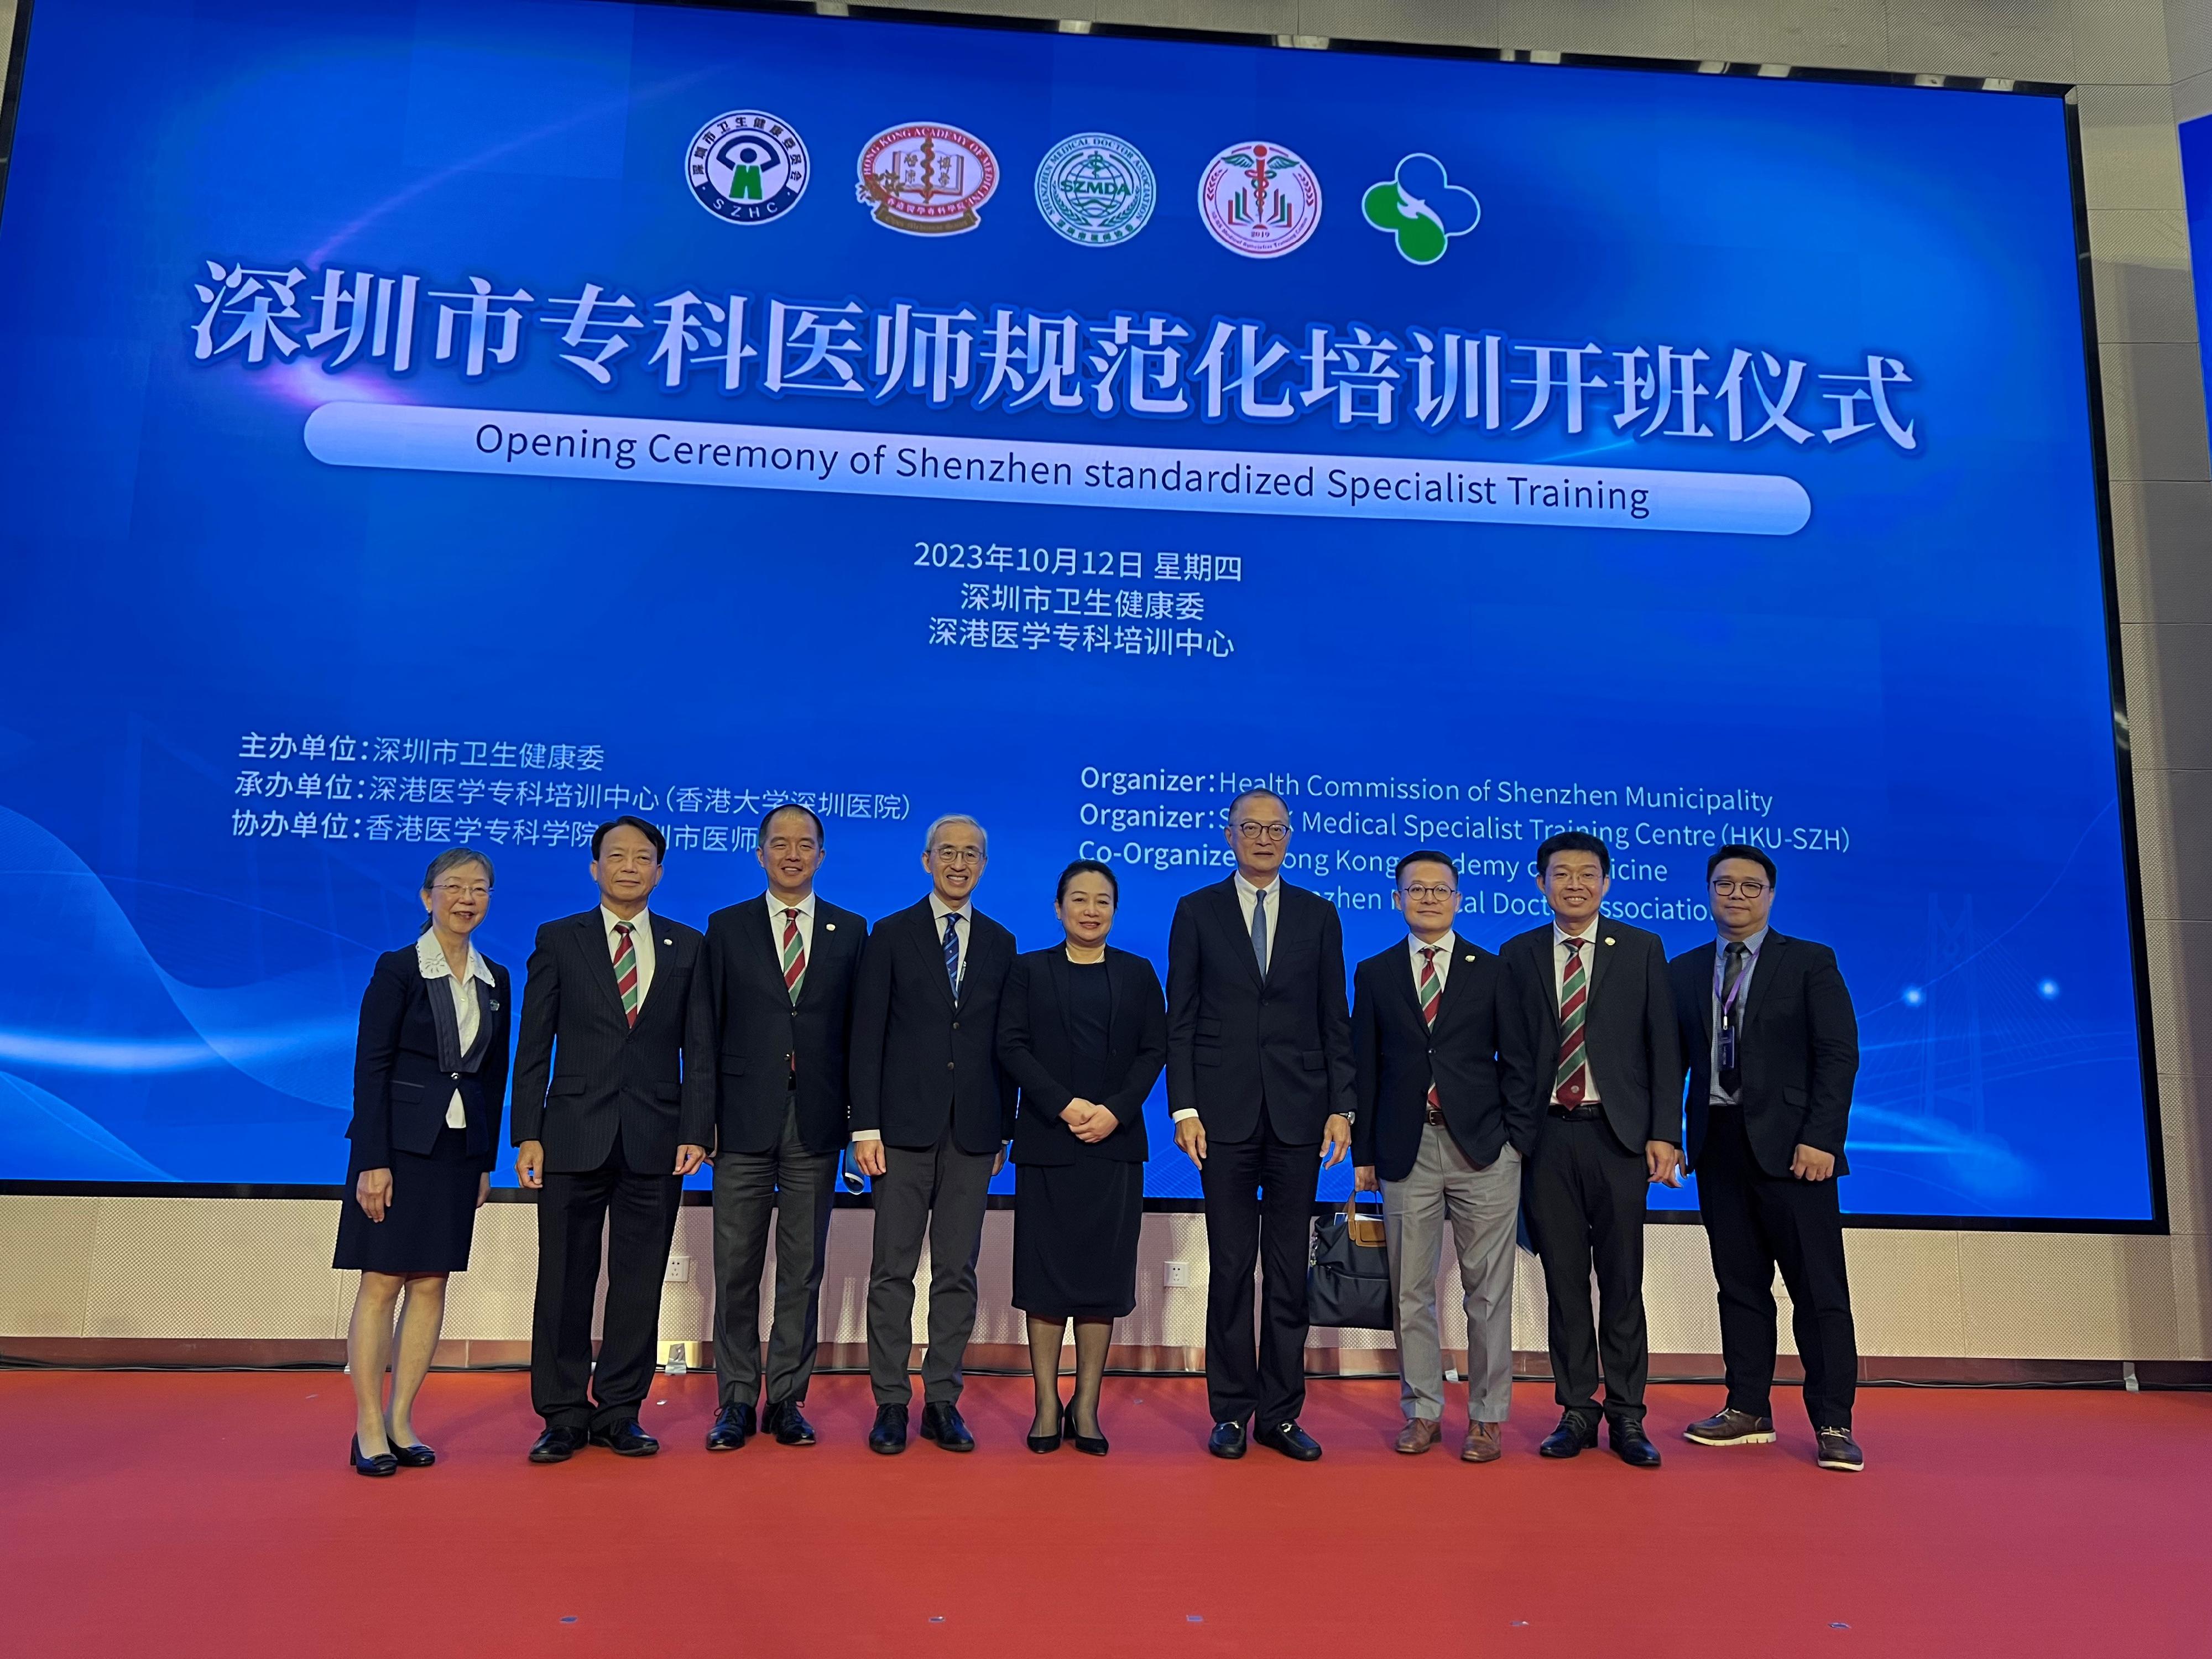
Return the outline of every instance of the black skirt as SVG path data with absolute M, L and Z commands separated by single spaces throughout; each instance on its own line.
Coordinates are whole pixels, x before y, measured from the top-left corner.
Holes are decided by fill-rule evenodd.
M 1017 1172 L 1013 1255 L 1013 1304 L 1045 1320 L 1115 1319 L 1128 1316 L 1135 1308 L 1138 1255 L 1143 1211 L 1143 1164 L 1085 1157 L 1066 1165 L 1019 1164 Z
M 481 1170 L 468 1155 L 466 1130 L 448 1126 L 442 1130 L 427 1157 L 394 1149 L 390 1155 L 393 1188 L 384 1221 L 372 1223 L 354 1195 L 361 1165 L 349 1163 L 333 1262 L 334 1268 L 394 1274 L 434 1274 L 464 1271 L 468 1267 Z

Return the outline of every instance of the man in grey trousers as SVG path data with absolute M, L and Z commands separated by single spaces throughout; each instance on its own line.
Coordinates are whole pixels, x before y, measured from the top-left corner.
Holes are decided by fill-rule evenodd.
M 1382 1194 L 1405 1420 L 1395 1450 L 1417 1455 L 1438 1443 L 1444 1401 L 1436 1281 L 1447 1218 L 1459 1258 L 1467 1327 L 1469 1424 L 1460 1456 L 1469 1463 L 1497 1461 L 1510 1405 L 1513 1269 L 1522 1156 L 1534 1132 L 1523 1103 L 1510 1101 L 1501 1085 L 1498 1042 L 1507 994 L 1507 978 L 1497 957 L 1455 935 L 1453 924 L 1460 903 L 1456 869 L 1447 854 L 1423 848 L 1398 861 L 1395 898 L 1409 936 L 1358 965 L 1354 975 L 1353 1033 L 1358 1109 L 1354 1124 L 1355 1188 Z

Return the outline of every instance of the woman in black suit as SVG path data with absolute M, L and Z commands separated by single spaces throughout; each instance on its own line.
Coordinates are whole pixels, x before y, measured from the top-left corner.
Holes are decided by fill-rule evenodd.
M 358 1422 L 349 1459 L 356 1474 L 379 1477 L 434 1462 L 435 1452 L 416 1439 L 410 1412 L 440 1336 L 447 1274 L 467 1267 L 476 1210 L 484 1202 L 497 1150 L 509 1058 L 510 987 L 507 969 L 479 956 L 469 938 L 489 909 L 493 876 L 487 856 L 461 847 L 441 854 L 428 866 L 421 896 L 428 916 L 416 945 L 380 957 L 361 1006 L 349 1180 L 353 1197 L 342 1209 L 333 1266 L 362 1273 L 347 1343 Z M 393 1373 L 388 1413 L 382 1391 L 387 1364 Z M 400 1306 L 395 1357 L 394 1308 Z
M 1133 1310 L 1147 1144 L 1142 1109 L 1166 1061 L 1166 1021 L 1163 988 L 1148 960 L 1106 945 L 1118 900 L 1118 882 L 1105 864 L 1079 860 L 1061 873 L 1055 907 L 1066 934 L 1062 945 L 1017 957 L 1002 993 L 998 1043 L 1001 1064 L 1021 1090 L 1013 1145 L 1017 1178 L 1012 1301 L 1025 1311 L 1036 1395 L 1036 1419 L 1027 1442 L 1032 1451 L 1051 1452 L 1063 1437 L 1058 1366 L 1066 1325 L 1074 1321 L 1078 1375 L 1066 1431 L 1078 1450 L 1103 1456 L 1109 1447 L 1097 1422 L 1099 1395 L 1113 1321 Z

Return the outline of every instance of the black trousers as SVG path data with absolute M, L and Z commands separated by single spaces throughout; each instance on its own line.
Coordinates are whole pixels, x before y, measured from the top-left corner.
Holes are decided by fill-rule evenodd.
M 1850 1428 L 1855 1399 L 1857 1353 L 1846 1270 L 1838 1182 L 1772 1177 L 1759 1168 L 1748 1144 L 1741 1109 L 1713 1107 L 1696 1173 L 1700 1204 L 1715 1273 L 1729 1407 L 1758 1416 L 1769 1416 L 1777 1355 L 1777 1307 L 1771 1287 L 1778 1267 L 1793 1302 L 1793 1331 L 1804 1370 L 1803 1401 L 1813 1426 Z
M 1643 1151 L 1625 1151 L 1602 1118 L 1571 1121 L 1547 1114 L 1540 1122 L 1534 1151 L 1524 1170 L 1524 1211 L 1547 1279 L 1549 1346 L 1557 1401 L 1564 1409 L 1594 1425 L 1600 1413 L 1595 1393 L 1601 1379 L 1606 1391 L 1602 1414 L 1619 1427 L 1641 1425 L 1650 1355 L 1643 1290 L 1647 1169 Z M 1599 1306 L 1594 1328 L 1590 1291 L 1595 1267 Z
M 1255 1417 L 1264 1425 L 1295 1421 L 1302 1413 L 1305 1397 L 1304 1350 L 1309 1326 L 1306 1279 L 1321 1146 L 1287 1143 L 1273 1138 L 1263 1118 L 1257 1134 L 1242 1142 L 1210 1141 L 1200 1177 L 1209 1250 L 1206 1366 L 1210 1409 L 1214 1421 L 1243 1423 Z M 1256 1262 L 1261 1268 L 1261 1303 L 1256 1350 L 1254 1334 L 1254 1272 Z
M 766 1396 L 770 1405 L 805 1401 L 817 1352 L 819 1289 L 824 1267 L 837 1153 L 811 1153 L 799 1136 L 794 1109 L 789 1107 L 777 1146 L 763 1156 L 722 1152 L 714 1167 L 714 1252 L 716 1273 L 715 1353 L 721 1405 L 756 1405 L 762 1393 L 763 1370 L 759 1327 L 761 1286 L 773 1213 L 775 1222 L 775 1267 L 772 1324 L 766 1375 Z
M 680 1200 L 681 1182 L 672 1174 L 638 1174 L 627 1168 L 618 1133 L 605 1161 L 596 1170 L 581 1173 L 545 1172 L 538 1201 L 538 1255 L 531 1367 L 532 1406 L 550 1427 L 605 1430 L 638 1415 L 653 1379 L 662 1287 Z M 605 1228 L 608 1283 L 599 1362 L 593 1366 L 591 1335 Z

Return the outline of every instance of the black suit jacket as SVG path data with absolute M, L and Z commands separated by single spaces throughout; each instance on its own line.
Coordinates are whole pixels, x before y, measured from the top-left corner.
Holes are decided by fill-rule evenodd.
M 1354 1074 L 1340 918 L 1334 906 L 1318 895 L 1279 880 L 1279 902 L 1271 901 L 1269 971 L 1261 979 L 1232 878 L 1184 896 L 1174 914 L 1170 942 L 1168 1091 L 1170 1110 L 1196 1109 L 1209 1139 L 1234 1143 L 1252 1139 L 1266 1126 L 1285 1143 L 1320 1146 L 1328 1115 L 1356 1112 Z
M 1358 1105 L 1352 1156 L 1356 1164 L 1375 1166 L 1382 1180 L 1402 1181 L 1418 1158 L 1430 1086 L 1433 1082 L 1449 1133 L 1472 1164 L 1486 1168 L 1509 1142 L 1525 1154 L 1531 1149 L 1534 1123 L 1525 1098 L 1508 1100 L 1498 1054 L 1501 1030 L 1512 1016 L 1509 977 L 1496 956 L 1454 934 L 1449 942 L 1450 958 L 1433 1032 L 1422 1018 L 1413 959 L 1404 939 L 1355 968 L 1352 1027 Z
M 672 1174 L 678 1145 L 713 1145 L 714 1046 L 704 1003 L 691 994 L 704 943 L 698 931 L 648 909 L 655 954 L 653 979 L 634 1028 L 624 1015 L 600 909 L 544 924 L 527 965 L 514 1068 L 513 1140 L 541 1142 L 548 1170 L 572 1173 L 592 1170 L 605 1163 L 619 1132 L 624 1163 L 639 1174 Z
M 355 1161 L 362 1170 L 389 1168 L 393 1149 L 427 1156 L 443 1130 L 453 1093 L 457 1086 L 464 1099 L 469 1155 L 482 1170 L 492 1169 L 499 1144 L 498 1130 L 507 1079 L 512 999 L 507 969 L 486 959 L 495 982 L 487 988 L 472 981 L 479 996 L 479 1062 L 475 1073 L 454 1073 L 442 1067 L 438 1015 L 431 994 L 447 999 L 445 1012 L 451 1015 L 450 994 L 443 984 L 423 979 L 414 945 L 379 957 L 361 1007 L 356 1052 L 353 1116 L 346 1134 L 355 1146 Z
M 973 908 L 959 1000 L 954 1000 L 930 902 L 926 899 L 875 924 L 862 957 L 855 993 L 850 1070 L 851 1128 L 878 1131 L 888 1146 L 915 1150 L 934 1147 L 950 1126 L 956 1147 L 973 1156 L 996 1152 L 1013 1134 L 1016 1093 L 998 1060 L 996 1037 L 1001 991 L 1017 951 L 1013 934 Z
M 1681 1146 L 1681 1067 L 1677 1024 L 1663 945 L 1657 935 L 1601 915 L 1595 928 L 1584 1028 L 1585 1053 L 1606 1120 L 1625 1148 L 1640 1153 L 1650 1139 Z M 1551 1098 L 1560 1049 L 1553 923 L 1548 922 L 1507 940 L 1498 953 L 1514 982 L 1512 1000 L 1516 1012 L 1503 1051 L 1509 1091 L 1534 1121 L 1545 1114 Z
M 782 1134 L 787 1109 L 795 1108 L 799 1135 L 808 1152 L 823 1155 L 841 1150 L 848 1138 L 848 1061 L 854 991 L 868 928 L 865 918 L 816 898 L 811 945 L 798 1002 L 793 1005 L 782 978 L 781 929 L 763 896 L 713 913 L 706 933 L 704 971 L 696 976 L 694 994 L 704 999 L 719 1059 L 714 1085 L 719 1149 L 759 1156 L 773 1151 Z
M 1077 1069 L 1069 1024 L 1070 964 L 1062 945 L 1015 957 L 1002 996 L 998 1038 L 1000 1063 L 1020 1091 L 1012 1154 L 1018 1163 L 1062 1165 L 1092 1157 L 1122 1162 L 1145 1162 L 1149 1155 L 1143 1108 L 1166 1062 L 1167 1042 L 1164 996 L 1156 972 L 1146 958 L 1109 946 L 1105 957 L 1110 1000 L 1109 1048 L 1104 1071 L 1111 1087 L 1098 1102 L 1118 1119 L 1116 1129 L 1100 1143 L 1084 1143 L 1059 1116 L 1075 1096 L 1068 1082 Z
M 1855 1011 L 1832 951 L 1826 946 L 1768 931 L 1744 994 L 1738 1042 L 1741 1102 L 1747 1136 L 1760 1168 L 1771 1176 L 1787 1176 L 1799 1143 L 1835 1154 L 1837 1176 L 1850 1172 L 1844 1146 L 1859 1050 Z M 1688 1060 L 1688 1164 L 1694 1170 L 1703 1146 L 1708 1119 L 1712 1047 L 1712 985 L 1717 945 L 1710 941 L 1674 958 L 1669 966 L 1682 1051 Z

